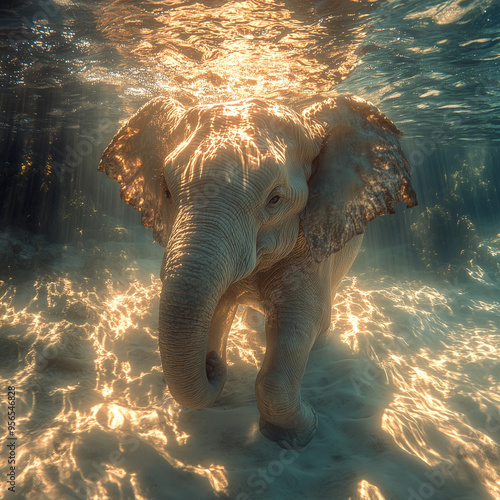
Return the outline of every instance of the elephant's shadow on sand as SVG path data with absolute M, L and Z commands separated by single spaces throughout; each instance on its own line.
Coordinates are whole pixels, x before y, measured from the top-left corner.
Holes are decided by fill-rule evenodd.
M 259 414 L 257 410 L 253 386 L 257 369 L 247 364 L 237 363 L 229 367 L 226 386 L 220 400 L 210 408 L 202 410 L 181 409 L 178 414 L 177 429 L 189 436 L 185 444 L 178 444 L 170 427 L 164 427 L 169 439 L 171 456 L 183 463 L 194 463 L 211 470 L 221 490 L 213 492 L 213 498 L 228 498 L 240 500 L 285 498 L 289 495 L 305 499 L 329 498 L 337 500 L 379 498 L 376 488 L 386 500 L 431 498 L 438 499 L 492 499 L 483 489 L 469 496 L 465 494 L 469 485 L 460 471 L 428 466 L 425 462 L 399 447 L 392 436 L 382 428 L 382 418 L 397 389 L 387 382 L 384 372 L 363 354 L 355 354 L 331 332 L 311 352 L 302 387 L 302 396 L 318 411 L 319 423 L 316 435 L 306 448 L 299 451 L 282 449 L 262 436 L 259 431 Z M 364 486 L 365 496 L 361 493 L 363 480 Z

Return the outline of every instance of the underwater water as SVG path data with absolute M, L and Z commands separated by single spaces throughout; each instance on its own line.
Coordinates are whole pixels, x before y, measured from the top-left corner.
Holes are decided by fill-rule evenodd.
M 1 495 L 7 499 L 326 499 L 339 500 L 500 499 L 500 5 L 493 0 L 352 1 L 340 0 L 155 1 L 11 0 L 2 2 L 0 73 L 0 386 L 2 393 Z M 118 185 L 96 170 L 101 154 L 122 122 L 153 96 L 170 95 L 187 105 L 258 96 L 296 107 L 339 92 L 356 94 L 376 104 L 405 134 L 401 143 L 411 163 L 420 206 L 371 221 L 359 257 L 339 290 L 332 311 L 332 327 L 324 344 L 312 351 L 301 392 L 319 414 L 316 438 L 302 451 L 283 450 L 261 436 L 253 385 L 265 350 L 262 320 L 240 309 L 228 340 L 228 379 L 219 402 L 207 410 L 188 410 L 176 404 L 164 386 L 157 339 L 162 249 L 140 222 L 140 214 L 120 200 Z M 8 419 L 9 387 L 15 387 L 15 425 Z M 15 446 L 10 446 L 8 423 L 15 428 Z

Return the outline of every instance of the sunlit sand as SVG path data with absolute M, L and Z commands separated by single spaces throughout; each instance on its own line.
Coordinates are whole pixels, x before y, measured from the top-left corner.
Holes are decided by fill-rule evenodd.
M 264 351 L 263 325 L 259 317 L 240 310 L 228 341 L 228 380 L 218 404 L 202 411 L 180 408 L 165 388 L 157 344 L 158 309 L 160 281 L 151 270 L 159 263 L 160 249 L 147 244 L 125 251 L 120 265 L 112 255 L 123 243 L 105 243 L 107 258 L 92 270 L 71 256 L 75 248 L 67 247 L 60 267 L 72 267 L 72 272 L 57 271 L 41 276 L 35 281 L 14 279 L 1 285 L 2 352 L 16 353 L 20 362 L 3 365 L 2 380 L 16 385 L 18 393 L 18 416 L 20 493 L 29 498 L 144 498 L 302 498 L 411 499 L 412 490 L 422 498 L 432 490 L 433 498 L 490 499 L 500 495 L 496 442 L 500 434 L 497 373 L 499 291 L 477 276 L 463 285 L 424 284 L 417 278 L 399 279 L 358 266 L 343 283 L 332 310 L 333 328 L 312 352 L 303 386 L 303 396 L 316 407 L 321 421 L 315 438 L 304 451 L 283 450 L 260 435 L 253 385 Z

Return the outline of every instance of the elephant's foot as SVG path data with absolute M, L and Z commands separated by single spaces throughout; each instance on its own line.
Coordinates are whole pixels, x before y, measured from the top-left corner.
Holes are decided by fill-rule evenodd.
M 259 421 L 260 430 L 263 435 L 270 440 L 277 442 L 278 445 L 286 449 L 301 450 L 310 442 L 315 435 L 318 423 L 318 418 L 316 413 L 312 407 L 306 402 L 302 402 L 303 408 L 308 415 L 308 421 L 305 427 L 288 429 L 280 427 L 267 421 L 262 416 Z

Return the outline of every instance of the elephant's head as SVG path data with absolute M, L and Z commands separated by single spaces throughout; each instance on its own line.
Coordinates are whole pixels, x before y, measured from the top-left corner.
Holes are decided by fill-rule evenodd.
M 409 180 L 410 168 L 399 145 L 397 128 L 372 105 L 356 98 L 338 96 L 314 105 L 299 114 L 283 106 L 257 99 L 210 105 L 201 105 L 188 109 L 172 99 L 156 98 L 141 108 L 118 132 L 104 153 L 99 169 L 120 183 L 122 199 L 142 212 L 142 224 L 153 229 L 154 238 L 166 248 L 161 273 L 163 284 L 160 308 L 159 342 L 163 368 L 170 391 L 176 400 L 189 407 L 198 408 L 210 405 L 219 395 L 225 380 L 225 342 L 210 339 L 220 302 L 235 283 L 277 263 L 293 250 L 302 228 L 313 258 L 319 262 L 338 250 L 355 235 L 363 232 L 367 222 L 377 216 L 393 212 L 401 200 L 411 207 L 417 202 Z

